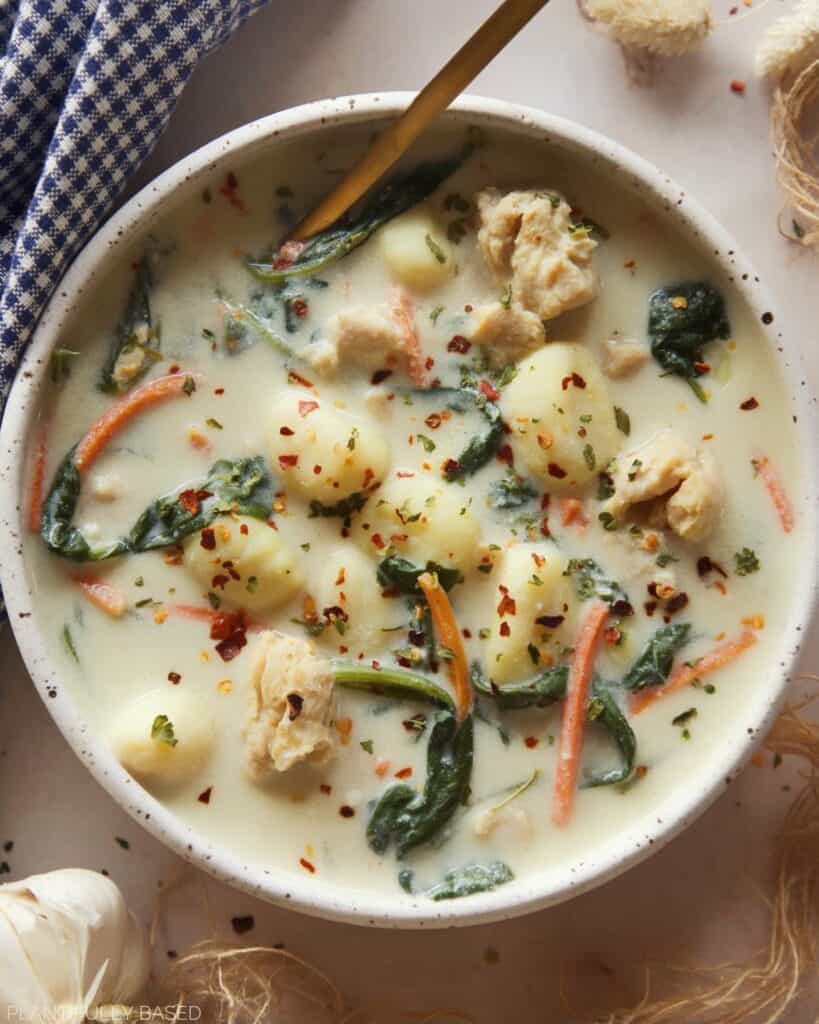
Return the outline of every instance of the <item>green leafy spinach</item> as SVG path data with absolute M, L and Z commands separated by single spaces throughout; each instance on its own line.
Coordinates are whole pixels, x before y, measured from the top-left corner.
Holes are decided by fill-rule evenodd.
M 622 685 L 626 689 L 634 691 L 662 684 L 670 674 L 674 658 L 679 651 L 690 639 L 691 627 L 690 623 L 669 624 L 659 628 L 650 639 L 623 679 Z

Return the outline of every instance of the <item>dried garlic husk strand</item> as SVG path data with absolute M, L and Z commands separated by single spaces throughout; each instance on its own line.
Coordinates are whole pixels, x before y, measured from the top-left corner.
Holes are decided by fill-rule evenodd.
M 611 37 L 625 49 L 643 51 L 661 57 L 678 56 L 696 49 L 705 41 L 713 26 L 710 0 L 583 0 L 584 13 L 594 21 L 606 26 Z
M 798 0 L 793 10 L 773 23 L 764 34 L 757 47 L 755 60 L 756 74 L 780 83 L 785 78 L 794 79 L 811 63 L 819 57 L 819 0 Z
M 93 871 L 66 868 L 0 886 L 0 1017 L 37 1024 L 58 1020 L 63 1024 L 80 1024 L 90 1015 L 98 1019 L 127 1020 L 129 1005 L 146 985 L 149 969 L 149 952 L 146 934 L 128 909 L 120 891 L 110 879 Z

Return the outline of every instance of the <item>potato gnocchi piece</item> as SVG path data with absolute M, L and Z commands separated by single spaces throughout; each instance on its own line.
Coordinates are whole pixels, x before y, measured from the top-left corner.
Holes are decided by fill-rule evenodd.
M 453 275 L 455 263 L 451 246 L 428 210 L 420 206 L 391 221 L 379 230 L 377 234 L 381 255 L 393 279 L 417 292 L 427 292 L 442 285 Z
M 543 320 L 549 320 L 589 302 L 596 296 L 596 278 L 591 262 L 596 243 L 584 228 L 577 228 L 572 224 L 571 209 L 564 199 L 555 193 L 528 191 L 515 191 L 503 194 L 497 188 L 486 188 L 474 197 L 481 219 L 478 242 L 488 266 L 499 280 L 510 282 L 511 298 Z
M 323 559 L 314 594 L 318 614 L 326 619 L 334 617 L 323 615 L 327 609 L 341 609 L 344 635 L 339 635 L 336 629 L 325 630 L 320 639 L 336 649 L 341 642 L 354 654 L 377 650 L 384 644 L 385 635 L 382 631 L 406 622 L 407 615 L 404 603 L 386 602 L 381 596 L 382 587 L 377 580 L 374 562 L 349 541 L 331 549 Z
M 474 564 L 481 533 L 479 524 L 471 510 L 468 498 L 460 487 L 429 480 L 425 474 L 412 472 L 408 477 L 392 475 L 370 501 L 355 527 L 355 537 L 364 550 L 374 558 L 386 557 L 388 548 L 421 566 L 429 560 L 464 571 Z
M 517 303 L 494 302 L 480 308 L 476 313 L 476 323 L 471 335 L 472 342 L 483 348 L 490 362 L 496 366 L 504 366 L 518 361 L 546 343 L 546 333 L 542 322 L 537 315 L 526 310 Z
M 503 391 L 500 404 L 504 419 L 512 428 L 512 444 L 515 454 L 530 472 L 540 478 L 552 490 L 563 490 L 589 483 L 617 452 L 621 438 L 604 378 L 592 354 L 580 346 L 565 342 L 553 342 L 519 364 L 519 373 Z
M 150 790 L 163 790 L 178 787 L 190 781 L 202 770 L 211 754 L 215 736 L 214 724 L 209 714 L 204 711 L 201 699 L 182 689 L 166 687 L 152 690 L 122 706 L 115 715 L 110 728 L 110 740 L 113 751 L 125 769 L 140 783 Z M 163 724 L 161 716 L 168 720 Z
M 518 682 L 531 677 L 555 661 L 556 648 L 571 632 L 575 595 L 569 578 L 563 575 L 567 563 L 554 544 L 516 544 L 504 552 L 496 569 L 489 578 L 493 588 L 493 606 L 487 613 L 494 625 L 482 651 L 486 673 L 496 685 Z
M 206 590 L 215 592 L 221 598 L 252 611 L 273 609 L 289 601 L 303 586 L 303 579 L 291 551 L 286 547 L 277 531 L 266 523 L 254 518 L 237 516 L 220 519 L 211 526 L 190 536 L 184 543 L 184 565 Z
M 330 662 L 316 654 L 314 646 L 307 640 L 287 636 L 269 629 L 260 635 L 252 648 L 245 723 L 243 728 L 247 774 L 257 782 L 273 772 L 285 772 L 301 762 L 319 766 L 326 764 L 336 754 L 332 726 L 334 704 L 334 680 Z
M 351 414 L 315 397 L 309 392 L 290 390 L 280 394 L 274 399 L 270 441 L 274 467 L 278 468 L 283 487 L 298 491 L 303 497 L 331 506 L 355 493 L 365 493 L 376 487 L 386 476 L 390 462 L 389 449 L 378 427 L 369 419 Z

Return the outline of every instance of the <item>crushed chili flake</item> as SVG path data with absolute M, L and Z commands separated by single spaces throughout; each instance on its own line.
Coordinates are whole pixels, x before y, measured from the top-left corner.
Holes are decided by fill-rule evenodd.
M 348 805 L 342 805 L 339 810 L 340 816 L 344 818 L 352 818 L 355 814 L 354 808 Z
M 539 744 L 539 738 L 532 736 L 527 736 L 524 741 L 527 748 L 532 749 L 536 748 Z
M 728 577 L 727 572 L 717 563 L 707 556 L 701 556 L 697 562 L 697 571 L 700 578 L 704 578 L 713 571 L 718 572 L 724 578 Z
M 374 371 L 371 377 L 371 385 L 376 386 L 382 383 L 392 376 L 393 370 L 385 368 Z
M 566 477 L 567 473 L 559 464 L 551 462 L 547 466 L 549 475 L 558 479 L 562 479 Z
M 224 387 L 218 387 L 214 388 L 214 395 L 219 396 L 220 396 L 224 395 L 225 391 Z
M 371 537 L 371 542 L 375 545 L 377 549 L 382 550 L 385 546 L 385 542 L 383 538 L 380 533 L 376 532 Z
M 234 659 L 247 643 L 246 631 L 248 627 L 244 611 L 235 612 L 221 611 L 215 614 L 211 623 L 210 634 L 211 639 L 217 640 L 215 648 L 224 662 Z
M 561 384 L 562 390 L 566 391 L 571 384 L 580 389 L 586 389 L 586 381 L 581 375 L 574 371 L 569 375 L 565 376 L 562 380 Z
M 425 368 L 430 371 L 434 365 L 435 361 L 433 357 L 430 356 L 425 359 Z
M 168 369 L 168 374 L 175 374 L 179 372 L 181 368 L 178 364 L 172 364 Z
M 288 372 L 288 379 L 290 382 L 294 382 L 308 388 L 312 388 L 314 384 L 310 380 L 291 368 Z
M 322 466 L 319 464 L 315 464 L 313 467 L 313 471 L 314 475 L 320 475 L 322 471 Z
M 218 191 L 227 199 L 231 206 L 243 213 L 247 213 L 247 209 L 246 205 L 238 193 L 239 184 L 238 179 L 233 172 L 228 172 L 222 185 L 220 185 Z
M 442 464 L 442 470 L 445 475 L 449 477 L 455 476 L 460 470 L 460 463 L 457 459 L 449 458 Z
M 548 629 L 557 629 L 565 620 L 565 615 L 543 615 L 538 617 L 534 620 L 536 624 Z
M 616 646 L 620 642 L 622 635 L 620 629 L 615 626 L 609 626 L 604 632 L 604 639 L 606 643 L 612 646 Z
M 399 770 L 394 773 L 396 778 L 401 779 L 405 779 L 411 777 L 413 773 L 413 769 L 410 765 Z
M 178 685 L 181 681 L 181 676 L 178 672 L 170 671 L 167 677 L 168 681 L 174 685 Z
M 208 805 L 210 802 L 213 786 L 207 788 L 199 794 L 197 798 L 198 802 Z
M 199 510 L 199 499 L 197 491 L 193 489 L 185 489 L 177 496 L 180 503 L 190 515 L 195 516 Z
M 644 605 L 644 609 L 648 618 L 653 616 L 657 606 L 656 602 L 646 602 Z
M 299 400 L 298 405 L 298 411 L 300 416 L 304 418 L 312 412 L 319 408 L 319 402 L 312 400 Z
M 759 402 L 755 397 L 751 396 L 740 404 L 739 408 L 744 411 L 750 411 L 754 410 L 759 407 Z
M 291 722 L 298 718 L 302 711 L 304 699 L 300 694 L 294 692 L 286 695 L 286 699 L 288 703 L 289 707 L 288 717 Z
M 310 310 L 307 302 L 300 298 L 296 298 L 293 302 L 293 310 L 298 318 L 305 318 Z
M 342 735 L 350 735 L 353 728 L 353 723 L 351 718 L 347 717 L 343 717 L 336 720 L 335 726 L 338 732 Z
M 415 476 L 415 472 L 399 471 L 395 474 L 399 479 L 412 478 Z
M 216 545 L 215 530 L 211 527 L 206 527 L 201 531 L 200 538 L 200 544 L 203 549 L 208 550 L 214 550 Z
M 510 636 L 511 630 L 508 621 L 503 621 L 500 626 L 499 632 L 502 637 L 506 638 Z
M 332 786 L 325 783 L 320 783 L 320 789 L 321 793 L 325 795 L 330 795 L 332 791 Z
M 488 380 L 481 380 L 479 383 L 479 389 L 486 398 L 491 401 L 497 401 L 500 397 L 500 393 Z
M 442 422 L 442 418 L 441 414 L 435 412 L 428 415 L 425 419 L 425 424 L 431 429 L 438 429 Z
M 302 857 L 299 861 L 300 865 L 304 868 L 311 873 L 315 873 L 316 869 L 314 865 L 309 861 Z
M 463 336 L 459 335 L 455 335 L 449 342 L 447 346 L 447 351 L 461 354 L 465 354 L 471 349 L 471 342 Z
M 635 260 L 631 259 L 624 263 L 624 267 L 628 269 L 632 269 L 636 268 L 637 264 Z
M 287 426 L 282 426 L 279 431 L 280 435 L 285 436 L 293 436 L 294 432 L 292 429 Z
M 500 462 L 511 466 L 514 462 L 514 454 L 510 445 L 504 443 L 498 450 L 496 458 Z
M 504 592 L 503 591 L 501 599 L 497 607 L 497 614 L 501 618 L 508 614 L 514 616 L 516 613 L 516 603 L 514 599 L 510 597 L 508 593 Z
M 287 454 L 278 456 L 278 461 L 281 468 L 284 469 L 294 467 L 298 464 L 299 458 L 299 454 Z
M 242 523 L 240 526 L 240 535 L 247 536 L 249 532 L 249 529 L 246 523 Z

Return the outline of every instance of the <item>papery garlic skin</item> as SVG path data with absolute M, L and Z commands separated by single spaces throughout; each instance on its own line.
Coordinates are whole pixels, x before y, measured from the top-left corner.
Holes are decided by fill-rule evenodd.
M 777 20 L 770 26 L 758 44 L 755 57 L 755 69 L 758 76 L 778 81 L 787 75 L 795 77 L 819 56 L 819 0 L 799 0 L 793 11 Z
M 585 0 L 585 9 L 592 19 L 606 25 L 612 38 L 624 47 L 644 50 L 659 56 L 678 56 L 694 50 L 704 42 L 713 27 L 710 0 Z
M 149 949 L 146 933 L 129 911 L 118 887 L 102 874 L 80 869 L 63 869 L 0 886 L 0 1019 L 34 1024 L 80 1024 L 95 1007 L 132 1002 L 144 987 L 149 974 Z

